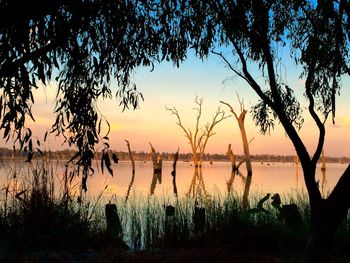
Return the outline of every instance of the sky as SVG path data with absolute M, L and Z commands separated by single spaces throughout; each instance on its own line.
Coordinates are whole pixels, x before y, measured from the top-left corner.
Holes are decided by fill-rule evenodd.
M 250 87 L 225 66 L 219 57 L 213 55 L 203 62 L 189 52 L 188 59 L 177 68 L 172 63 L 164 62 L 157 64 L 152 72 L 147 68 L 136 69 L 131 78 L 145 98 L 137 110 L 122 110 L 115 98 L 98 102 L 98 108 L 107 118 L 111 125 L 110 142 L 112 150 L 127 151 L 125 139 L 129 140 L 133 151 L 150 151 L 149 142 L 160 152 L 175 152 L 179 146 L 181 153 L 191 152 L 190 146 L 183 132 L 177 125 L 175 116 L 170 114 L 164 107 L 177 107 L 185 127 L 194 129 L 196 113 L 193 109 L 195 96 L 204 97 L 202 127 L 212 119 L 213 115 L 219 106 L 229 114 L 228 108 L 220 104 L 220 100 L 230 103 L 239 113 L 238 93 L 248 111 L 245 123 L 248 140 L 254 139 L 250 145 L 250 153 L 255 154 L 271 154 L 292 155 L 296 152 L 282 128 L 278 123 L 270 135 L 261 135 L 254 123 L 249 109 L 258 101 L 258 97 Z M 350 98 L 349 85 L 350 81 L 345 78 L 341 95 L 337 100 L 336 126 L 327 121 L 326 133 L 325 154 L 331 156 L 350 156 L 350 107 L 348 102 Z M 41 139 L 54 122 L 54 101 L 57 85 L 53 82 L 46 87 L 42 86 L 34 93 L 35 103 L 32 108 L 36 123 L 28 123 L 28 127 L 32 128 L 34 135 Z M 217 125 L 215 129 L 216 134 L 209 139 L 206 152 L 224 154 L 230 142 L 235 154 L 242 154 L 243 150 L 239 128 L 234 117 L 230 117 Z M 294 89 L 303 106 L 308 106 L 302 94 L 304 81 L 298 78 L 301 70 L 287 61 L 280 69 L 287 78 L 289 86 Z M 304 113 L 305 122 L 300 133 L 311 154 L 313 152 L 317 141 L 317 129 L 305 110 Z M 50 135 L 45 145 L 47 149 L 65 149 L 69 145 L 62 145 L 62 139 Z M 263 84 L 262 78 L 254 65 L 249 65 L 256 80 Z M 115 93 L 117 84 L 113 81 L 111 90 Z M 2 141 L 0 146 L 12 147 L 11 142 L 6 144 Z

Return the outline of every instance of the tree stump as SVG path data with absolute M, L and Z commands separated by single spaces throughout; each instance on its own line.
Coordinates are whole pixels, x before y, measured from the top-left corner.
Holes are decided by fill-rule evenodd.
M 195 209 L 193 217 L 194 229 L 195 232 L 203 232 L 205 228 L 205 209 L 206 208 L 202 207 L 195 206 Z
M 175 214 L 175 207 L 173 206 L 168 205 L 167 207 L 166 205 L 166 217 L 174 216 Z
M 175 207 L 170 205 L 169 205 L 165 207 L 165 242 L 166 246 L 173 246 L 175 243 L 178 235 L 178 231 L 176 231 L 176 226 L 174 218 L 175 214 Z
M 117 208 L 116 204 L 110 204 L 110 203 L 105 206 L 105 214 L 106 218 L 107 228 L 106 230 L 108 235 L 114 240 L 121 238 L 122 234 L 122 228 L 120 220 L 117 212 Z
M 291 204 L 287 205 L 283 205 L 282 207 L 281 214 L 283 218 L 286 225 L 293 229 L 298 229 L 300 226 L 302 221 L 301 216 L 298 210 L 298 208 L 296 204 Z

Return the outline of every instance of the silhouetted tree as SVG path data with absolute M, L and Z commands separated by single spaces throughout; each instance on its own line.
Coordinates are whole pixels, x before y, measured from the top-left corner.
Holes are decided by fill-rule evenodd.
M 77 147 L 78 152 L 72 160 L 84 168 L 77 170 L 75 174 L 82 173 L 83 187 L 86 191 L 86 179 L 92 172 L 91 161 L 95 153 L 95 147 L 98 142 L 103 142 L 103 161 L 108 168 L 108 133 L 101 135 L 101 125 L 105 119 L 96 108 L 96 99 L 101 98 L 109 98 L 113 95 L 110 86 L 112 79 L 116 79 L 119 88 L 116 95 L 124 109 L 130 107 L 136 108 L 143 97 L 130 80 L 130 74 L 137 66 L 153 66 L 153 62 L 165 59 L 179 62 L 181 51 L 177 52 L 179 44 L 169 33 L 169 25 L 160 20 L 158 14 L 160 6 L 159 1 L 130 1 L 76 0 L 72 1 L 56 0 L 51 1 L 35 0 L 28 1 L 16 0 L 2 0 L 0 4 L 0 116 L 1 120 L 0 127 L 4 132 L 4 137 L 7 141 L 12 137 L 22 150 L 28 151 L 28 162 L 32 157 L 36 147 L 32 140 L 32 131 L 26 127 L 28 117 L 35 120 L 30 110 L 34 101 L 32 90 L 38 88 L 40 83 L 46 85 L 54 79 L 58 85 L 55 110 L 56 118 L 52 127 L 52 132 L 63 135 L 68 145 Z
M 252 108 L 253 116 L 262 133 L 268 133 L 274 126 L 276 121 L 280 122 L 294 146 L 300 160 L 311 207 L 311 231 L 304 254 L 304 261 L 314 262 L 327 259 L 335 232 L 346 216 L 350 205 L 350 165 L 345 171 L 328 197 L 323 199 L 315 179 L 316 165 L 323 147 L 325 135 L 325 122 L 330 112 L 334 123 L 336 94 L 340 91 L 342 75 L 349 74 L 350 5 L 348 0 L 295 0 L 291 1 L 269 0 L 213 0 L 199 1 L 185 0 L 163 1 L 104 1 L 100 0 L 52 1 L 35 0 L 31 1 L 3 0 L 0 4 L 0 87 L 2 91 L 0 106 L 1 127 L 7 140 L 13 135 L 23 149 L 27 146 L 28 160 L 32 156 L 33 146 L 30 129 L 26 129 L 26 117 L 34 118 L 30 111 L 33 101 L 32 90 L 41 82 L 45 84 L 56 75 L 58 83 L 56 111 L 57 117 L 52 129 L 57 133 L 64 135 L 68 143 L 78 148 L 77 163 L 84 166 L 83 172 L 85 180 L 91 171 L 89 167 L 94 153 L 95 144 L 100 140 L 100 123 L 103 118 L 94 107 L 97 97 L 111 97 L 109 85 L 112 77 L 116 78 L 120 87 L 118 94 L 122 105 L 137 107 L 140 95 L 130 81 L 130 71 L 141 65 L 153 65 L 154 61 L 171 60 L 177 65 L 186 58 L 186 52 L 189 47 L 195 50 L 198 57 L 205 58 L 213 51 L 218 54 L 232 71 L 244 80 L 260 97 L 259 103 Z M 297 132 L 303 122 L 301 106 L 284 76 L 281 51 L 285 46 L 292 59 L 302 70 L 301 77 L 305 79 L 304 92 L 309 104 L 307 109 L 319 131 L 316 150 L 311 154 Z M 249 66 L 253 63 L 258 65 L 262 81 L 254 78 Z M 220 52 L 219 47 L 231 48 L 233 59 L 226 53 Z M 108 163 L 106 152 L 103 161 Z M 104 146 L 108 149 L 108 141 Z
M 188 42 L 188 46 L 194 49 L 198 57 L 206 58 L 212 51 L 221 58 L 232 72 L 242 78 L 256 93 L 261 100 L 252 108 L 253 118 L 264 134 L 273 129 L 277 120 L 283 126 L 299 157 L 303 172 L 311 208 L 311 231 L 302 260 L 309 262 L 323 261 L 329 259 L 329 253 L 334 235 L 339 225 L 346 217 L 350 204 L 350 166 L 346 169 L 333 190 L 327 198 L 322 197 L 315 178 L 316 166 L 323 147 L 325 136 L 325 123 L 330 113 L 334 123 L 336 108 L 336 94 L 340 91 L 342 75 L 349 75 L 350 4 L 348 0 L 329 1 L 325 0 L 314 1 L 300 0 L 291 1 L 243 0 L 217 0 L 200 1 L 180 0 L 163 6 L 164 14 L 174 11 L 167 22 L 172 25 L 174 35 L 179 36 L 181 42 Z M 302 69 L 300 77 L 305 80 L 304 93 L 308 101 L 307 109 L 318 130 L 316 151 L 310 152 L 298 132 L 303 123 L 302 108 L 291 86 L 288 85 L 282 63 L 285 59 L 282 50 L 290 53 L 291 60 Z M 255 78 L 251 67 L 255 63 L 259 72 L 259 79 Z

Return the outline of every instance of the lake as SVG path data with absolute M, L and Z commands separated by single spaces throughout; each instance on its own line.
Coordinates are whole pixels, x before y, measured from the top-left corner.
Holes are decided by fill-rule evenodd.
M 120 161 L 119 164 L 113 164 L 114 176 L 112 177 L 106 170 L 102 175 L 98 162 L 94 163 L 95 174 L 88 179 L 88 196 L 92 197 L 96 197 L 102 194 L 103 199 L 110 200 L 115 197 L 120 198 L 125 198 L 128 192 L 131 197 L 133 194 L 146 196 L 152 194 L 156 196 L 174 196 L 174 191 L 173 176 L 171 175 L 172 167 L 172 162 L 164 161 L 161 176 L 153 176 L 153 171 L 152 162 L 136 162 L 135 173 L 134 178 L 132 175 L 131 163 L 127 161 Z M 241 165 L 241 173 L 237 175 L 231 175 L 231 164 L 227 162 L 204 163 L 201 173 L 198 169 L 197 174 L 190 162 L 183 162 L 179 161 L 177 165 L 176 184 L 177 196 L 181 197 L 187 195 L 194 197 L 200 195 L 226 194 L 230 191 L 235 191 L 239 193 L 243 193 L 246 186 L 245 166 Z M 257 163 L 253 163 L 253 172 L 249 192 L 263 195 L 267 193 L 276 193 L 285 194 L 292 193 L 296 191 L 305 191 L 305 186 L 301 166 L 290 163 Z M 334 186 L 342 173 L 346 168 L 346 164 L 327 164 L 327 169 L 324 175 L 319 165 L 317 169 L 317 179 L 322 192 L 325 194 Z M 0 168 L 0 183 L 4 184 L 12 174 L 15 168 L 17 174 L 22 174 L 23 177 L 28 177 L 28 170 L 37 164 L 28 164 L 21 161 L 3 161 L 3 167 Z M 52 171 L 58 177 L 55 178 L 56 184 L 61 184 L 64 172 L 64 161 L 51 161 Z M 79 189 L 78 184 L 79 180 L 73 180 L 73 191 L 78 195 Z

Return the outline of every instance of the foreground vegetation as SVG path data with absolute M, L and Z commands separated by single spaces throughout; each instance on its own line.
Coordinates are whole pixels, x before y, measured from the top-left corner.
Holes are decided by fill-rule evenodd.
M 261 262 L 272 262 L 295 261 L 302 253 L 308 232 L 310 213 L 306 194 L 296 193 L 282 197 L 282 203 L 296 203 L 302 219 L 298 226 L 288 225 L 282 218 L 279 211 L 272 206 L 271 197 L 264 202 L 263 209 L 257 209 L 259 201 L 265 194 L 254 193 L 250 200 L 250 208 L 243 208 L 240 195 L 234 192 L 227 195 L 218 193 L 206 196 L 176 198 L 171 196 L 159 198 L 152 196 L 132 196 L 126 203 L 124 198 L 116 198 L 110 201 L 116 203 L 123 232 L 120 238 L 111 235 L 106 229 L 103 199 L 80 198 L 76 193 L 76 186 L 70 183 L 67 173 L 59 182 L 53 162 L 39 162 L 30 165 L 28 170 L 21 174 L 13 168 L 1 167 L 7 171 L 8 179 L 1 192 L 0 221 L 0 260 L 11 259 L 21 261 L 30 258 L 40 259 L 49 253 L 51 262 L 63 255 L 74 255 L 84 261 L 81 257 L 90 257 L 92 261 L 111 260 L 118 258 L 131 262 L 146 259 L 152 262 L 163 261 L 166 257 L 168 262 L 198 258 L 198 254 L 202 255 L 200 262 L 224 261 L 229 260 L 239 262 L 252 262 L 257 259 Z M 349 222 L 345 221 L 342 225 L 337 235 L 333 253 L 340 262 L 349 258 L 350 235 Z M 76 262 L 73 256 L 67 256 L 67 261 Z

